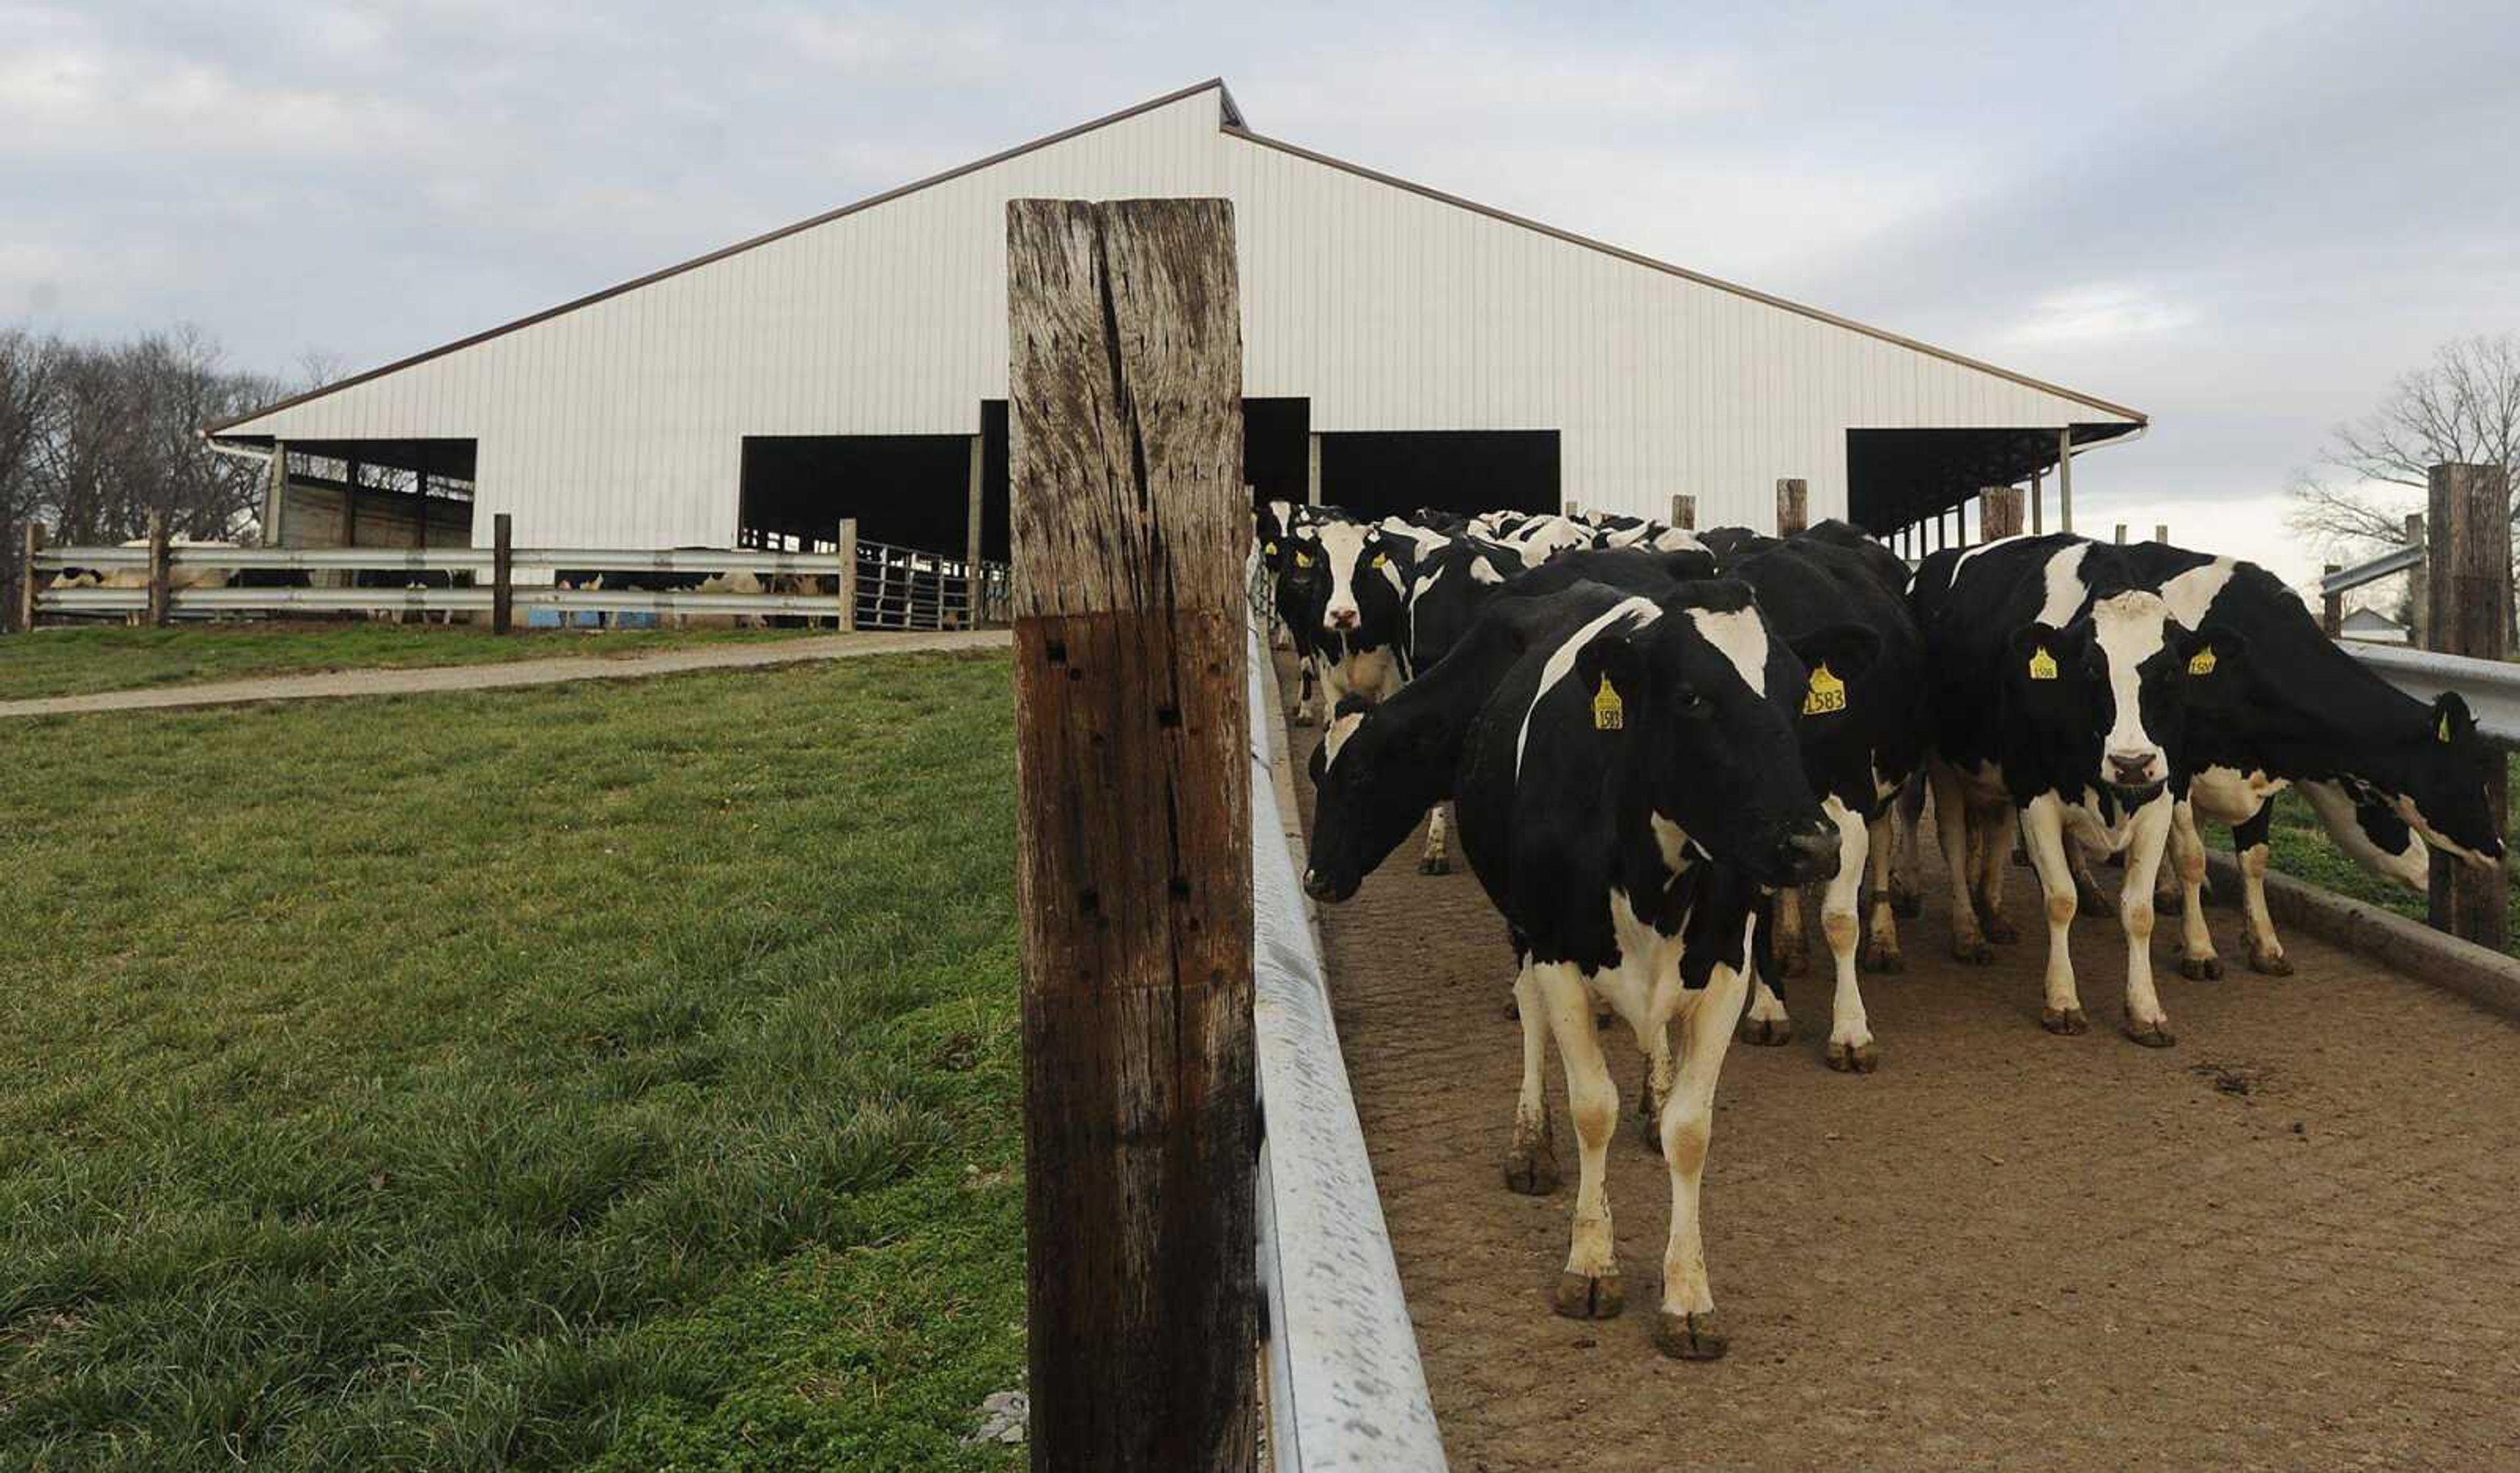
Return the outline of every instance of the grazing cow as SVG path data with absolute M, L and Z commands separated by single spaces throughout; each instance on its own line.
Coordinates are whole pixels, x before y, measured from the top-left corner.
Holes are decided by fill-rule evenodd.
M 1859 672 L 1871 652 L 1868 633 L 1844 629 L 1801 655 L 1771 635 L 1745 584 L 1713 580 L 1682 583 L 1653 598 L 1589 583 L 1500 601 L 1451 659 L 1348 738 L 1351 747 L 1374 727 L 1377 746 L 1334 754 L 1330 776 L 1374 750 L 1418 782 L 1458 739 L 1462 850 L 1508 926 L 1526 1048 L 1508 1180 L 1520 1191 L 1546 1191 L 1556 1178 L 1540 1071 L 1550 1036 L 1561 1054 L 1581 1152 L 1570 1255 L 1552 1302 L 1570 1317 L 1608 1317 L 1623 1306 L 1604 1180 L 1605 1153 L 1620 1111 L 1594 1028 L 1593 998 L 1608 1002 L 1634 1029 L 1648 1057 L 1646 1099 L 1674 1191 L 1655 1341 L 1668 1354 L 1691 1359 L 1721 1356 L 1696 1212 L 1717 1075 L 1746 990 L 1766 886 L 1824 877 L 1838 845 L 1799 767 L 1792 729 L 1808 685 L 1806 658 Z M 1423 788 L 1386 797 L 1378 831 L 1339 861 L 1340 807 L 1319 815 L 1307 886 L 1318 898 L 1344 898 L 1360 864 L 1424 794 Z
M 2485 869 L 2500 861 L 2504 848 L 2484 785 L 2494 757 L 2460 697 L 2448 693 L 2427 704 L 2400 692 L 2325 635 L 2298 596 L 2257 565 L 2161 544 L 2126 548 L 2127 562 L 2186 628 L 2210 630 L 2238 644 L 2246 656 L 2239 669 L 2209 674 L 2237 684 L 2230 698 L 2190 714 L 2187 737 L 2192 782 L 2174 821 L 2171 849 L 2182 897 L 2182 972 L 2195 978 L 2219 976 L 2220 966 L 2201 904 L 2205 855 L 2197 819 L 2232 826 L 2242 877 L 2246 957 L 2252 969 L 2276 976 L 2290 972 L 2266 905 L 2263 883 L 2273 796 L 2297 783 L 2339 848 L 2371 870 L 2420 888 L 2425 882 L 2430 849 Z
M 2017 821 L 2045 896 L 2049 933 L 2042 1024 L 2053 1033 L 2087 1031 L 2067 944 L 2079 900 L 2066 850 L 2069 838 L 2128 856 L 2119 916 L 2128 943 L 2125 1033 L 2138 1043 L 2165 1047 L 2175 1041 L 2154 986 L 2149 952 L 2153 882 L 2191 771 L 2184 747 L 2187 710 L 2228 702 L 2237 684 L 2241 641 L 2185 628 L 2122 549 L 2056 533 L 1937 552 L 1919 568 L 1911 594 L 1927 644 L 1935 738 L 1928 761 L 1940 843 L 1952 885 L 1954 956 L 1966 962 L 1991 961 L 1989 943 L 2018 936 L 2000 908 L 2002 883 Z

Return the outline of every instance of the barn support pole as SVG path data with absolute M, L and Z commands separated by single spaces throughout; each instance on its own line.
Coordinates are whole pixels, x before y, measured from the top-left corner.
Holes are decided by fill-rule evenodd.
M 1308 434 L 1307 493 L 1307 505 L 1318 506 L 1323 505 L 1322 490 L 1322 436 L 1317 433 Z
M 835 548 L 839 562 L 837 584 L 837 628 L 843 632 L 855 631 L 857 624 L 858 583 L 858 526 L 856 518 L 847 518 L 839 522 L 835 537 Z
M 2153 542 L 2161 544 L 2166 544 L 2170 541 L 2167 524 L 2157 524 L 2154 531 Z
M 268 547 L 285 546 L 285 523 L 288 483 L 288 447 L 285 441 L 275 440 L 267 466 L 262 524 L 262 543 Z
M 2030 477 L 2030 517 L 2029 528 L 2032 535 L 2042 535 L 2045 531 L 2045 490 L 2042 471 L 2034 469 Z
M 2342 608 L 2343 597 L 2340 592 L 2323 592 L 2320 621 L 2323 632 L 2332 639 L 2341 637 Z M 2322 566 L 2322 577 L 2331 576 L 2340 571 L 2342 564 L 2328 563 Z M 2413 643 L 2420 646 L 2420 639 L 2414 639 Z
M 2502 466 L 2444 464 L 2430 467 L 2427 563 L 2430 649 L 2498 663 L 2508 656 L 2512 601 L 2508 477 Z M 2432 859 L 2429 893 L 2430 924 L 2498 951 L 2507 942 L 2507 878 L 2499 866 L 2482 873 L 2437 852 Z M 2487 770 L 2486 795 L 2500 833 L 2507 813 L 2506 765 L 2498 748 Z
M 1777 481 L 1777 502 L 1778 535 L 1790 536 L 1809 529 L 1807 481 L 1799 478 L 1783 478 Z
M 1017 780 L 1026 1101 L 1031 1467 L 1037 1470 L 1254 1470 L 1257 1427 L 1249 769 L 1240 573 L 1249 530 L 1240 486 L 1240 344 L 1232 205 L 1224 200 L 1012 201 L 1008 205 Z
M 2072 429 L 2068 426 L 2058 430 L 2058 454 L 2057 469 L 2059 507 L 2059 530 L 2070 534 L 2074 529 L 2072 477 L 2071 472 Z
M 2125 545 L 2128 541 L 2128 524 L 2118 523 L 2115 527 L 2115 533 L 2114 540 L 2117 545 Z
M 2430 627 L 2429 611 L 2429 592 L 2426 565 L 2420 562 L 2409 572 L 2407 598 L 2409 647 L 2428 648 L 2427 640 Z M 2408 513 L 2404 520 L 2404 546 L 2425 548 L 2425 521 L 2423 513 Z
M 512 515 L 503 511 L 494 515 L 492 631 L 494 635 L 507 635 L 512 631 L 514 592 L 512 528 Z
M 147 588 L 147 622 L 152 627 L 164 627 L 169 621 L 170 585 L 169 574 L 170 542 L 166 516 L 162 509 L 154 509 L 149 513 L 147 529 L 149 562 Z
M 1694 531 L 1696 524 L 1695 495 L 1688 493 L 1674 493 L 1671 499 L 1671 526 L 1679 529 Z
M 357 522 L 358 506 L 358 477 L 356 463 L 350 463 L 342 494 L 342 511 L 340 520 L 339 546 L 350 547 L 358 545 Z
M 45 545 L 46 530 L 42 523 L 29 520 L 23 528 L 22 550 L 18 596 L 16 629 L 20 632 L 30 632 L 36 627 L 37 610 L 37 560 Z
M 2020 534 L 2023 497 L 2019 487 L 2007 486 L 1988 486 L 1980 491 L 1980 526 L 1981 539 L 1988 542 Z

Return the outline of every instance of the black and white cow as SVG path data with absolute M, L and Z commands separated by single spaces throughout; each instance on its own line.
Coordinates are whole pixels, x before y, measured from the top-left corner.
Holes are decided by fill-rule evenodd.
M 2397 690 L 2322 633 L 2307 607 L 2272 574 L 2252 564 L 2159 543 L 2126 548 L 2126 560 L 2182 625 L 2228 637 L 2245 653 L 2240 668 L 2208 672 L 2239 683 L 2231 698 L 2191 713 L 2187 738 L 2193 779 L 2174 821 L 2171 851 L 2182 896 L 2182 971 L 2192 978 L 2219 976 L 2219 963 L 2201 903 L 2205 854 L 2198 820 L 2231 826 L 2242 875 L 2246 958 L 2253 969 L 2275 976 L 2290 972 L 2266 904 L 2264 885 L 2272 799 L 2286 785 L 2297 785 L 2339 848 L 2366 867 L 2419 889 L 2426 883 L 2430 848 L 2481 868 L 2499 863 L 2504 846 L 2484 787 L 2494 758 L 2460 697 L 2449 693 L 2428 704 Z
M 1403 654 L 1407 574 L 1415 542 L 1326 507 L 1291 530 L 1285 544 L 1286 564 L 1279 585 L 1280 606 L 1296 635 L 1298 654 L 1308 653 L 1320 679 L 1323 704 L 1332 707 L 1352 691 L 1377 701 L 1396 691 L 1407 676 Z
M 1357 832 L 1337 799 L 1342 766 L 1393 762 L 1415 775 L 1441 764 L 1462 716 L 1476 705 L 1461 746 L 1459 805 L 1463 852 L 1509 929 L 1526 1047 L 1508 1179 L 1520 1190 L 1547 1190 L 1557 1178 L 1541 1072 L 1551 1037 L 1563 1058 L 1581 1169 L 1570 1249 L 1552 1305 L 1571 1317 L 1607 1317 L 1623 1306 L 1604 1175 L 1620 1107 L 1594 1028 L 1595 997 L 1626 1017 L 1648 1057 L 1646 1095 L 1674 1191 L 1655 1341 L 1668 1354 L 1692 1359 L 1721 1356 L 1696 1212 L 1717 1075 L 1747 989 L 1766 886 L 1804 883 L 1829 873 L 1838 844 L 1798 764 L 1793 730 L 1808 687 L 1806 658 L 1855 673 L 1870 657 L 1865 630 L 1833 630 L 1802 656 L 1772 634 L 1743 583 L 1703 579 L 1649 597 L 1589 583 L 1499 601 L 1454 655 L 1351 736 L 1375 745 L 1332 756 L 1306 886 L 1320 899 L 1341 899 L 1425 791 L 1386 798 L 1374 832 L 1346 852 L 1338 835 Z
M 2087 1031 L 2067 944 L 2079 898 L 2065 846 L 2071 841 L 2127 855 L 2119 917 L 2128 943 L 2125 1033 L 2140 1044 L 2165 1047 L 2175 1041 L 2154 985 L 2149 951 L 2153 886 L 2187 780 L 2186 716 L 2191 706 L 2217 707 L 2236 690 L 2241 641 L 2182 626 L 2122 548 L 2050 533 L 1934 553 L 1917 571 L 1911 600 L 1927 642 L 1935 739 L 1928 762 L 1939 839 L 1952 886 L 1954 956 L 1967 962 L 1991 961 L 1989 943 L 2018 936 L 2001 911 L 2001 891 L 2016 820 L 2043 890 L 2049 937 L 2042 1024 L 2056 1034 Z

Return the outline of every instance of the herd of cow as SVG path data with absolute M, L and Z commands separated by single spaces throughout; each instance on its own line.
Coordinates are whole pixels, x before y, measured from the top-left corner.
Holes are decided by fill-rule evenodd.
M 1542 1070 L 1552 1041 L 1560 1053 L 1580 1157 L 1571 1244 L 1552 1303 L 1570 1317 L 1608 1317 L 1623 1304 L 1603 1171 L 1620 1105 L 1597 1036 L 1597 1007 L 1628 1023 L 1647 1062 L 1639 1108 L 1673 1183 L 1655 1343 L 1684 1359 L 1721 1356 L 1696 1211 L 1717 1075 L 1729 1041 L 1784 1042 L 1790 1026 L 1777 981 L 1802 966 L 1801 888 L 1821 884 L 1821 927 L 1835 972 L 1828 1064 L 1860 1074 L 1878 1065 L 1856 974 L 1901 968 L 1897 915 L 1914 915 L 1915 847 L 1927 790 L 1950 883 L 1953 955 L 1979 964 L 2019 934 L 2002 912 L 2002 883 L 2017 837 L 2039 881 L 2048 932 L 2043 1022 L 2053 1034 L 2087 1031 L 2066 937 L 2096 893 L 2089 855 L 2124 855 L 2125 1034 L 2150 1047 L 2174 1042 L 2150 966 L 2156 878 L 2176 882 L 2184 976 L 2221 975 L 2202 906 L 2202 820 L 2231 826 L 2242 864 L 2247 961 L 2261 973 L 2288 972 L 2263 898 L 2272 799 L 2297 787 L 2342 850 L 2375 871 L 2420 886 L 2433 850 L 2487 867 L 2503 852 L 2484 784 L 2492 755 L 2456 695 L 2427 705 L 2397 692 L 2326 638 L 2298 598 L 2256 565 L 2159 544 L 2121 547 L 2064 534 L 2012 537 L 1907 563 L 1853 528 L 1831 522 L 1782 539 L 1733 528 L 1695 534 L 1625 517 L 1506 514 L 1362 519 L 1332 508 L 1271 503 L 1259 511 L 1254 569 L 1303 670 L 1295 720 L 1328 722 L 1311 763 L 1317 804 L 1303 884 L 1318 900 L 1342 901 L 1427 818 L 1423 870 L 1448 868 L 1446 806 L 1462 854 L 1508 929 L 1524 1055 L 1506 1177 L 1516 1192 L 1551 1192 L 1558 1175 Z

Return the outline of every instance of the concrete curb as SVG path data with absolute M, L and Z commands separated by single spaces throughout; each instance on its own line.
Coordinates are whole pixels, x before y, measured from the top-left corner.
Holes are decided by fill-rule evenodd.
M 2305 930 L 2324 941 L 2409 977 L 2449 990 L 2506 1018 L 2520 1022 L 2520 961 L 2363 901 L 2355 900 L 2274 872 L 2265 877 L 2269 912 L 2279 925 Z M 2218 894 L 2237 896 L 2242 879 L 2232 857 L 2219 852 L 2208 854 L 2210 878 Z

